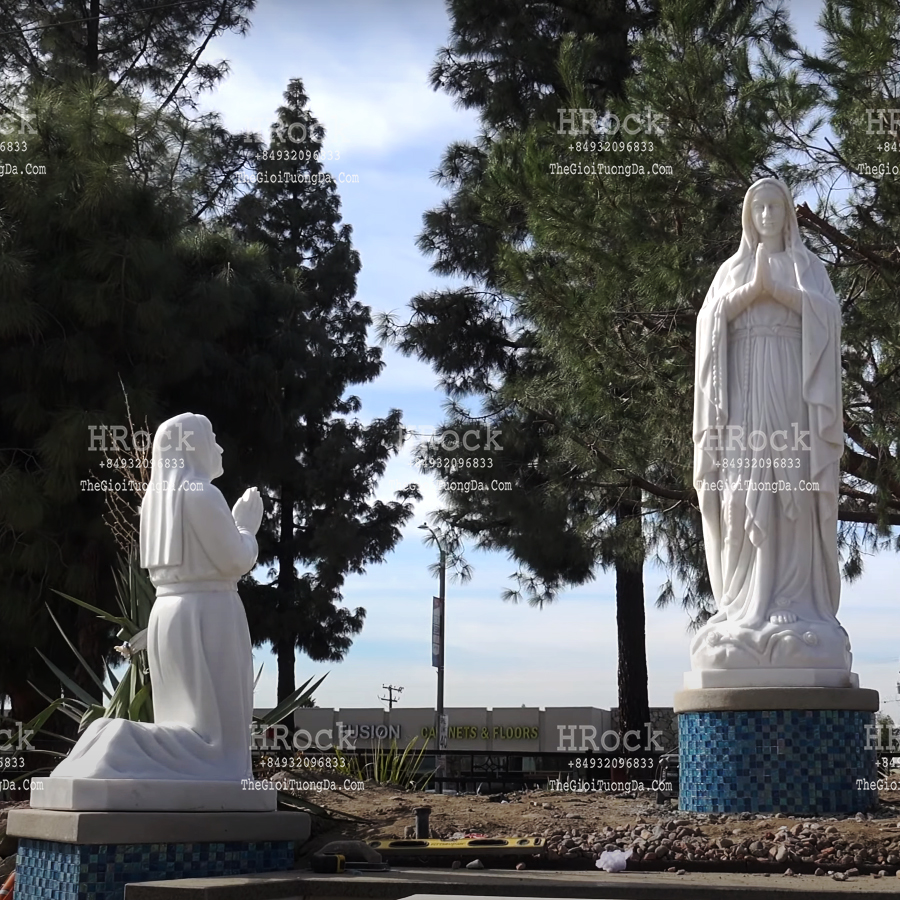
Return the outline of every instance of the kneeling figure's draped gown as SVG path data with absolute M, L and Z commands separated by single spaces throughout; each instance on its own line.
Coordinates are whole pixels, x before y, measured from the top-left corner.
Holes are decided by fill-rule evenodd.
M 141 557 L 158 592 L 149 621 L 147 647 L 155 722 L 151 724 L 108 718 L 96 720 L 85 731 L 68 758 L 54 770 L 53 777 L 236 781 L 252 777 L 250 742 L 253 690 L 251 643 L 246 616 L 236 588 L 237 580 L 252 568 L 258 555 L 255 535 L 237 526 L 222 493 L 209 482 L 221 472 L 211 425 L 205 417 L 186 414 L 163 423 L 154 440 L 152 482 L 141 509 Z

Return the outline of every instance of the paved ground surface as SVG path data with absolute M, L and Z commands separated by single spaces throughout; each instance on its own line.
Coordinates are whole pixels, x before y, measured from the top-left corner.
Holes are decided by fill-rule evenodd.
M 472 897 L 571 898 L 598 900 L 758 900 L 781 897 L 787 900 L 821 900 L 822 896 L 847 895 L 860 898 L 896 895 L 900 889 L 898 878 L 858 877 L 842 883 L 818 876 L 778 876 L 694 873 L 685 875 L 641 873 L 606 874 L 602 873 L 437 871 L 399 869 L 388 873 L 345 874 L 328 876 L 294 873 L 226 879 L 198 879 L 130 885 L 125 900 L 232 900 L 264 900 L 268 898 L 366 898 L 395 900 L 423 893 Z

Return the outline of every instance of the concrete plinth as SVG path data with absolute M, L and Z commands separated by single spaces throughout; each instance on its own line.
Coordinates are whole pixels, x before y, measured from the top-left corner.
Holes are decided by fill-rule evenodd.
M 674 697 L 679 723 L 679 759 L 680 809 L 687 811 L 713 813 L 785 813 L 799 815 L 853 813 L 871 808 L 877 800 L 874 713 L 879 707 L 878 693 L 872 690 L 845 688 L 733 688 L 682 691 Z
M 41 810 L 11 810 L 8 817 L 8 833 L 19 838 L 15 900 L 44 900 L 50 896 L 67 900 L 124 900 L 125 885 L 139 882 L 238 875 L 283 871 L 293 869 L 295 847 L 310 838 L 310 816 L 300 812 L 148 812 L 114 812 Z
M 816 687 L 741 687 L 735 688 L 684 690 L 674 695 L 674 713 L 679 714 L 689 712 L 755 710 L 777 709 L 788 710 L 851 710 L 876 712 L 880 709 L 879 693 L 872 689 Z
M 11 809 L 8 814 L 8 834 L 18 837 L 77 844 L 144 843 L 176 842 L 193 843 L 199 842 L 291 840 L 299 844 L 307 840 L 310 833 L 310 818 L 306 813 L 289 811 L 258 813 L 200 813 L 158 812 L 148 813 L 38 810 L 30 809 Z
M 33 809 L 46 809 L 80 811 L 163 811 L 202 812 L 272 812 L 277 808 L 277 791 L 271 783 L 249 780 L 245 783 L 235 782 L 78 778 L 55 777 L 51 776 L 39 780 L 32 786 L 30 802 Z
M 859 689 L 858 674 L 839 669 L 790 668 L 761 667 L 753 669 L 707 669 L 693 670 L 684 674 L 684 688 L 692 690 L 755 687 L 763 688 L 782 687 L 805 687 L 851 689 Z

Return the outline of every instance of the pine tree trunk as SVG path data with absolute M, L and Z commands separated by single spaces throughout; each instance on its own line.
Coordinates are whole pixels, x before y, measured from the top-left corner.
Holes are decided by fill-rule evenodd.
M 295 588 L 296 574 L 294 566 L 293 541 L 294 531 L 294 496 L 290 488 L 283 485 L 281 492 L 278 557 L 279 573 L 278 579 L 279 613 L 286 616 L 292 604 Z M 296 637 L 291 634 L 284 634 L 276 644 L 278 670 L 277 699 L 279 703 L 295 691 L 295 655 Z
M 90 12 L 85 22 L 86 29 L 85 58 L 86 67 L 91 74 L 97 74 L 99 67 L 99 60 L 100 50 L 99 45 L 100 11 L 100 0 L 90 0 Z
M 618 683 L 619 731 L 621 735 L 630 730 L 640 730 L 643 736 L 649 717 L 649 711 L 643 571 L 642 552 L 616 561 L 616 602 L 618 645 Z M 641 550 L 644 546 L 641 531 L 641 506 L 639 491 L 636 499 L 630 497 L 619 502 L 616 511 L 617 523 L 629 532 L 628 536 Z
M 295 690 L 295 644 L 289 638 L 279 642 L 276 646 L 278 673 L 277 698 L 278 704 Z

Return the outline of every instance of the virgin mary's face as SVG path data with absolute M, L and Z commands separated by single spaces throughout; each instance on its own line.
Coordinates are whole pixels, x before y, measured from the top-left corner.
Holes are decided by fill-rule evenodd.
M 764 237 L 773 237 L 781 234 L 783 230 L 786 214 L 784 199 L 780 191 L 774 187 L 766 185 L 755 192 L 750 204 L 752 221 L 759 234 Z

